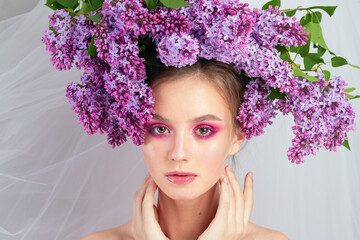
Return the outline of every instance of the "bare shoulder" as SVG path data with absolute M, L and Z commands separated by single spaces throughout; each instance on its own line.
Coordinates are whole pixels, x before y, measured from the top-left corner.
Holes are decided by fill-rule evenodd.
M 110 229 L 95 232 L 88 235 L 84 237 L 79 239 L 80 240 L 134 240 L 134 239 L 131 234 L 131 222 L 128 222 L 123 225 Z
M 246 240 L 258 240 L 256 239 L 263 240 L 289 240 L 289 238 L 287 237 L 282 233 L 278 231 L 267 228 L 265 228 L 250 222 L 249 228 L 249 232 L 248 236 Z

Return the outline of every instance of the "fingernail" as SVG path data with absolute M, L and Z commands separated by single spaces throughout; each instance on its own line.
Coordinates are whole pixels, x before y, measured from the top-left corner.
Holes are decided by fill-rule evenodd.
M 253 172 L 251 172 L 250 175 L 251 180 L 253 181 Z
M 152 185 L 153 181 L 153 179 L 151 177 L 149 180 L 149 185 Z
M 224 177 L 223 179 L 224 183 L 228 184 L 228 180 L 227 177 Z

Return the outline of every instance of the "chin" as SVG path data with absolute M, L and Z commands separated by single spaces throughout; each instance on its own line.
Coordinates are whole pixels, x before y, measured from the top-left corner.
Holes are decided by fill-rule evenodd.
M 196 199 L 206 191 L 204 189 L 204 192 L 200 192 L 199 189 L 194 189 L 194 186 L 191 186 L 187 184 L 181 185 L 174 184 L 170 183 L 172 185 L 161 188 L 160 188 L 162 192 L 168 196 L 170 198 L 174 200 L 183 201 Z

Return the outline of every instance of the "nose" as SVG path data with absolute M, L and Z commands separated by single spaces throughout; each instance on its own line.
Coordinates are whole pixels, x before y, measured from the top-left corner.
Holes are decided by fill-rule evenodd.
M 169 154 L 168 156 L 169 160 L 177 161 L 181 161 L 188 160 L 188 147 L 189 143 L 186 139 L 186 135 L 183 131 L 182 133 L 178 132 L 173 135 L 173 138 L 170 145 Z

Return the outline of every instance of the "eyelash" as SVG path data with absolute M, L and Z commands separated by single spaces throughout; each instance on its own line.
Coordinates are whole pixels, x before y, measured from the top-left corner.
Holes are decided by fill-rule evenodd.
M 212 127 L 206 126 L 197 126 L 194 131 L 194 132 L 198 137 L 203 138 L 207 138 L 211 136 L 216 132 Z M 171 132 L 169 130 L 166 126 L 160 125 L 154 125 L 156 126 L 151 126 L 148 130 L 152 135 L 159 136 L 163 136 Z M 209 132 L 207 134 L 203 135 L 197 133 L 198 129 L 199 131 L 201 129 L 205 129 Z M 158 132 L 159 128 L 164 128 L 166 132 L 162 133 L 160 133 Z

